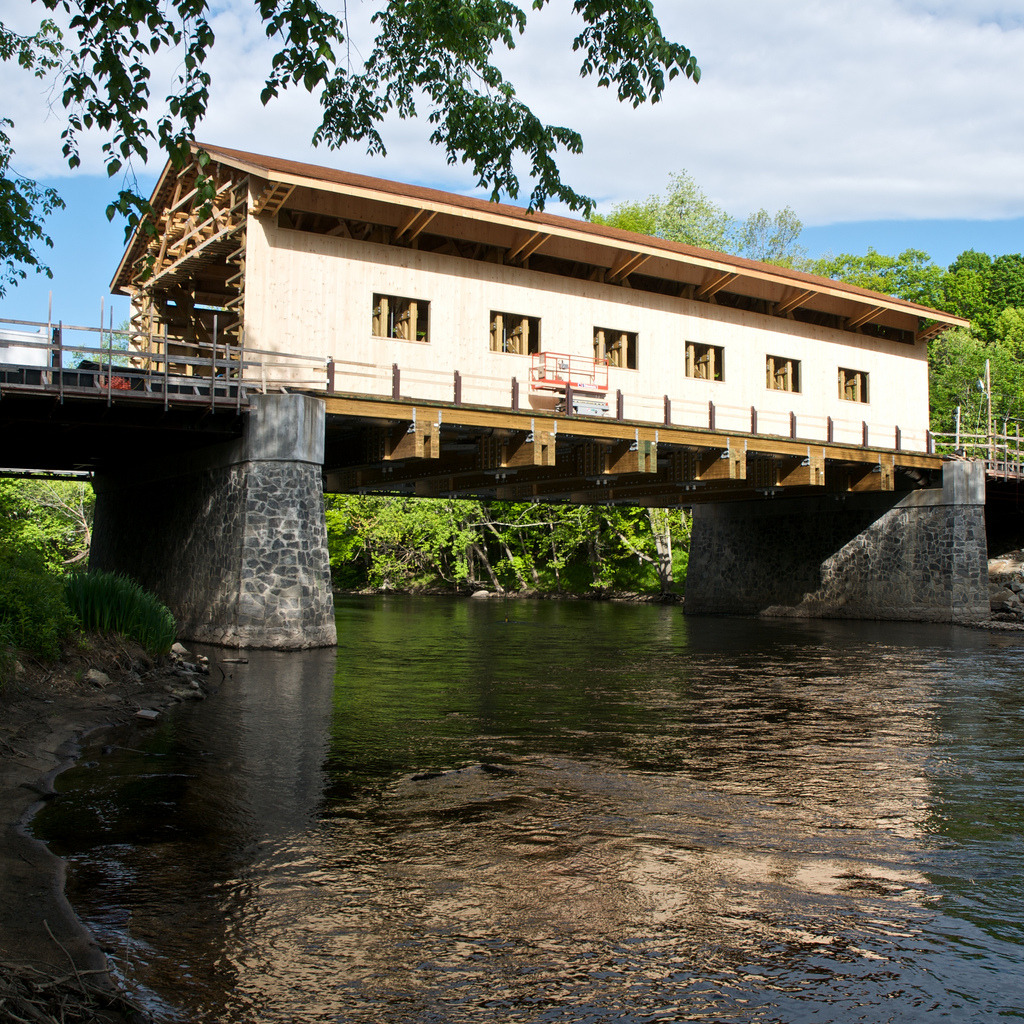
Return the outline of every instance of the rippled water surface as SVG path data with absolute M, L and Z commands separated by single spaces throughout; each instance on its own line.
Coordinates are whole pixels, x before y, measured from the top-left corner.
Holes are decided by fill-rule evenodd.
M 1024 643 L 1017 637 L 922 626 L 685 619 L 677 608 L 627 605 L 477 602 L 400 598 L 341 601 L 338 652 L 250 653 L 246 665 L 226 665 L 217 696 L 167 715 L 158 727 L 104 737 L 58 782 L 63 795 L 36 820 L 36 832 L 71 861 L 69 896 L 130 987 L 166 1022 L 829 1021 L 999 1020 L 1024 1017 Z

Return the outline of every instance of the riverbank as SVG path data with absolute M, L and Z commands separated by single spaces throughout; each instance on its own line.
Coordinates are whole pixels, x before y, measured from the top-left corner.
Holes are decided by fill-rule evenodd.
M 42 844 L 27 836 L 24 827 L 44 801 L 55 798 L 54 779 L 76 759 L 81 738 L 99 729 L 150 719 L 175 702 L 206 696 L 199 666 L 180 653 L 156 665 L 139 646 L 122 639 L 91 636 L 68 646 L 61 661 L 49 665 L 25 659 L 0 691 L 0 876 L 5 880 L 0 889 L 0 1020 L 8 1009 L 12 1019 L 82 1021 L 116 1024 L 147 1019 L 140 1009 L 116 991 L 106 971 L 105 957 L 73 912 L 64 895 L 64 864 Z

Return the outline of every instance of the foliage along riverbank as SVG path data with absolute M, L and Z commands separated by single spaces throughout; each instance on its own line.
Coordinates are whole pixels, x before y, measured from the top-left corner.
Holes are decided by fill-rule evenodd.
M 550 596 L 600 597 L 621 594 L 669 595 L 681 593 L 688 561 L 690 516 L 682 510 L 475 501 L 328 495 L 326 499 L 327 532 L 335 584 L 343 590 L 463 593 L 477 590 Z

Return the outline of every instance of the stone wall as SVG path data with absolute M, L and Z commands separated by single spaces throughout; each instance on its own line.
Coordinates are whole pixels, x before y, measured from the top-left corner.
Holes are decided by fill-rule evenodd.
M 947 468 L 943 488 L 896 494 L 839 494 L 806 499 L 780 499 L 695 506 L 685 604 L 687 614 L 723 614 L 957 622 L 984 620 L 989 614 L 983 475 L 965 463 Z
M 323 404 L 300 395 L 255 396 L 244 436 L 239 442 L 144 469 L 96 477 L 96 518 L 90 567 L 127 573 L 166 602 L 178 620 L 180 634 L 184 639 L 234 646 L 290 649 L 334 645 L 336 638 L 322 488 Z

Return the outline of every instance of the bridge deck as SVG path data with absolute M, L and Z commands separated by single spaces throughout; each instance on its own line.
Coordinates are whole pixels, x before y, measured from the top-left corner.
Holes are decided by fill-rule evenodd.
M 934 483 L 941 470 L 941 456 L 796 438 L 563 414 L 541 415 L 533 412 L 436 402 L 326 394 L 327 420 L 326 490 L 339 492 L 406 494 L 426 496 L 662 505 L 788 494 L 906 489 Z

